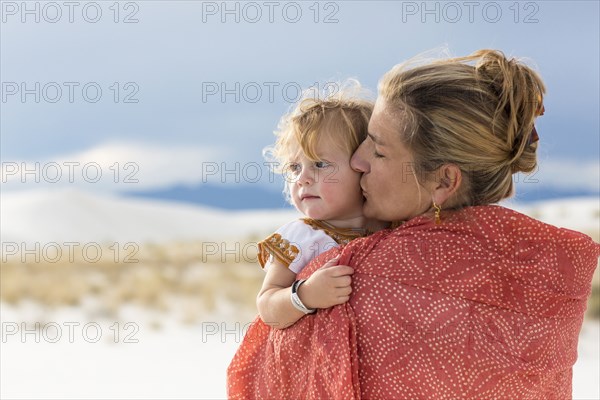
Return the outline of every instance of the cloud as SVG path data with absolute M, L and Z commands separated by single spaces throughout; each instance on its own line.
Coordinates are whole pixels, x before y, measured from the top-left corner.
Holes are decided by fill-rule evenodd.
M 42 160 L 3 161 L 1 168 L 3 190 L 30 189 L 34 187 L 62 187 L 69 186 L 92 191 L 96 190 L 113 192 L 134 191 L 167 187 L 179 184 L 188 185 L 209 182 L 219 178 L 219 167 L 235 163 L 225 158 L 232 156 L 225 148 L 214 146 L 186 146 L 158 145 L 129 141 L 104 143 L 80 152 L 52 157 Z

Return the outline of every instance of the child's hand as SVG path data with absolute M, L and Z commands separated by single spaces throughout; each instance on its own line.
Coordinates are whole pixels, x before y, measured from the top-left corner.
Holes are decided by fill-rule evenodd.
M 311 275 L 304 284 L 299 287 L 299 296 L 304 305 L 309 308 L 328 308 L 348 301 L 352 290 L 351 285 L 351 276 L 354 271 L 350 266 L 337 265 L 339 256 L 325 263 L 324 266 Z

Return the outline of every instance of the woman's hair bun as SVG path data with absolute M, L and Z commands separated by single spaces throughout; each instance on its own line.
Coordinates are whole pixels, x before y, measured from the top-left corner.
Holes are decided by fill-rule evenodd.
M 480 50 L 471 55 L 478 58 L 475 67 L 480 79 L 485 80 L 497 97 L 497 104 L 495 108 L 494 121 L 498 121 L 500 116 L 508 122 L 501 135 L 505 138 L 509 151 L 506 162 L 511 165 L 512 172 L 532 172 L 536 166 L 537 133 L 534 127 L 535 118 L 544 113 L 543 98 L 545 91 L 545 87 L 540 77 L 534 70 L 517 59 L 513 58 L 508 59 L 502 52 L 495 50 Z

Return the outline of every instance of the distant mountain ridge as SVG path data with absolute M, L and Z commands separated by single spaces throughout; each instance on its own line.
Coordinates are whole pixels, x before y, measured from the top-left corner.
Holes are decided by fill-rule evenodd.
M 229 184 L 225 185 L 203 184 L 195 186 L 187 186 L 179 185 L 166 189 L 135 192 L 125 192 L 121 195 L 158 200 L 176 201 L 185 203 L 219 208 L 229 210 L 272 209 L 289 209 L 293 207 L 285 200 L 282 192 L 275 189 L 270 189 L 263 185 L 254 184 L 240 185 Z
M 204 184 L 195 186 L 184 186 L 180 185 L 165 189 L 123 193 L 121 195 L 158 200 L 175 201 L 190 204 L 214 207 L 229 210 L 270 209 L 288 209 L 292 206 L 287 202 L 281 192 L 263 185 L 235 185 L 231 184 L 225 185 Z M 598 197 L 600 194 L 591 190 L 554 188 L 546 186 L 524 184 L 518 187 L 514 200 L 522 203 L 526 203 L 557 199 L 577 197 Z

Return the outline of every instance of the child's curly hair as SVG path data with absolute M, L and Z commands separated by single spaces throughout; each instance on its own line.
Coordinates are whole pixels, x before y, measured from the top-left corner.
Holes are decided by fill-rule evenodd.
M 369 98 L 368 94 L 355 79 L 349 81 L 334 84 L 335 90 L 329 93 L 319 95 L 313 90 L 304 91 L 303 96 L 293 107 L 291 111 L 280 118 L 277 130 L 273 133 L 277 136 L 275 144 L 264 149 L 263 154 L 268 161 L 273 162 L 275 172 L 285 174 L 290 160 L 301 150 L 310 160 L 319 161 L 315 150 L 320 140 L 324 138 L 331 139 L 350 157 L 360 144 L 367 136 L 367 127 L 375 104 Z M 289 183 L 286 178 L 286 185 L 284 191 L 289 200 Z

